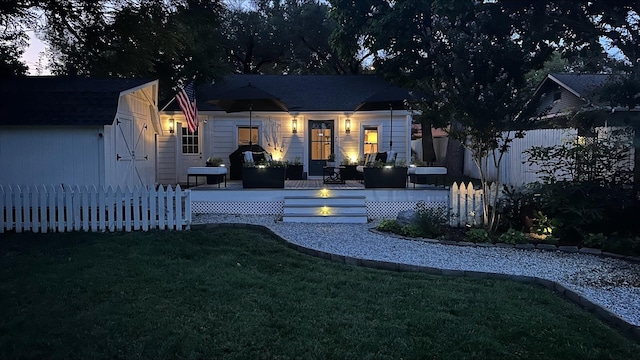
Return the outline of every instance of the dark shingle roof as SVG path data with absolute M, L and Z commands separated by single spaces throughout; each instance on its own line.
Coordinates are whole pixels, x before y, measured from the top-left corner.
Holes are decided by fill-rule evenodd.
M 145 79 L 101 79 L 58 77 L 25 77 L 0 80 L 0 105 L 3 110 L 3 115 L 0 119 L 0 125 L 54 125 L 77 126 L 91 126 L 112 124 L 116 113 L 119 96 L 121 92 L 147 83 L 153 80 Z
M 199 111 L 221 111 L 218 107 L 207 103 L 207 101 L 219 98 L 225 92 L 251 84 L 260 89 L 269 92 L 285 103 L 290 112 L 313 111 L 353 111 L 360 102 L 382 89 L 389 86 L 388 82 L 375 75 L 230 75 L 225 77 L 222 82 L 200 86 L 196 90 L 197 103 Z M 167 110 L 179 110 L 175 102 Z
M 548 75 L 557 81 L 561 85 L 567 88 L 567 90 L 574 92 L 577 96 L 582 98 L 589 97 L 598 88 L 604 85 L 609 79 L 612 76 L 608 74 L 590 74 L 568 73 L 553 73 Z

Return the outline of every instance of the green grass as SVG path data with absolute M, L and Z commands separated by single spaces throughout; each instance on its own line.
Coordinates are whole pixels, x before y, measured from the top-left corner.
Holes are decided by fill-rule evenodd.
M 67 359 L 71 358 L 218 359 L 605 359 L 638 359 L 640 346 L 604 324 L 592 315 L 541 287 L 506 281 L 443 277 L 411 273 L 396 273 L 341 265 L 297 253 L 276 239 L 259 231 L 231 228 L 207 231 L 135 233 L 131 234 L 13 234 L 0 236 L 0 358 Z

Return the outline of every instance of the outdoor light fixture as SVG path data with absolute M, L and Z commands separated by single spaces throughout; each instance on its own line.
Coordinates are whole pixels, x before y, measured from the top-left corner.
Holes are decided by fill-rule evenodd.
M 172 134 L 174 133 L 174 120 L 175 119 L 171 118 L 169 120 L 169 133 Z
M 345 132 L 346 134 L 350 134 L 351 128 L 351 121 L 348 117 L 345 121 Z
M 295 134 L 297 133 L 297 119 L 293 118 L 295 119 L 292 119 L 292 133 Z

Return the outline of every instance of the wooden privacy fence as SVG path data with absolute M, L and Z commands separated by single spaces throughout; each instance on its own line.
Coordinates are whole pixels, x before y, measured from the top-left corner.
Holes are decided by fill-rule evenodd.
M 0 185 L 0 233 L 7 231 L 59 232 L 78 231 L 127 231 L 161 229 L 178 230 L 189 229 L 191 222 L 191 207 L 190 190 L 182 190 L 179 185 L 173 189 L 170 185 L 166 189 L 161 186 L 157 188 L 149 187 L 120 188 L 87 186 L 4 186 Z
M 466 186 L 463 182 L 458 185 L 455 181 L 450 190 L 450 226 L 454 227 L 477 226 L 482 225 L 483 219 L 483 189 L 476 190 L 470 181 Z M 490 185 L 489 193 L 494 195 L 497 182 Z

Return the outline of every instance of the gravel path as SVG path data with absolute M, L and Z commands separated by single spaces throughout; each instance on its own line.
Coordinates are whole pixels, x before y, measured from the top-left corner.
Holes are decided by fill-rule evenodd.
M 235 215 L 196 214 L 193 220 L 193 224 L 222 223 L 246 223 L 266 226 L 289 242 L 313 249 L 357 258 L 457 270 L 488 272 L 539 277 L 557 282 L 610 311 L 635 326 L 640 326 L 640 265 L 623 260 L 579 253 L 492 247 L 490 248 L 447 245 L 402 239 L 369 231 L 376 224 L 303 224 L 279 222 L 272 216 Z

